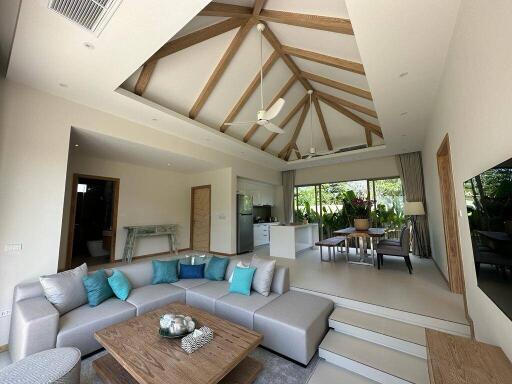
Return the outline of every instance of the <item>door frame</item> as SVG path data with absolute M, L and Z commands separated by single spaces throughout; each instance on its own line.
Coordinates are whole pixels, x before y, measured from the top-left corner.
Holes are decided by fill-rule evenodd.
M 86 178 L 98 180 L 113 181 L 113 194 L 112 217 L 112 236 L 110 254 L 110 261 L 111 263 L 115 261 L 115 248 L 117 232 L 117 221 L 119 197 L 120 179 L 116 178 L 83 174 L 75 173 L 73 175 L 69 217 L 67 243 L 66 258 L 65 269 L 70 269 L 71 267 L 75 224 L 76 206 L 78 179 L 81 178 Z
M 209 189 L 209 212 L 208 219 L 209 217 L 208 234 L 208 252 L 212 251 L 211 250 L 211 214 L 212 210 L 211 201 L 212 197 L 211 190 L 211 185 L 203 185 L 191 187 L 191 200 L 190 223 L 190 249 L 194 249 L 193 246 L 193 236 L 194 222 L 193 218 L 194 214 L 194 194 L 196 190 L 203 189 Z
M 437 160 L 440 190 L 441 200 L 441 206 L 443 221 L 443 226 L 447 259 L 448 271 L 448 280 L 450 288 L 452 292 L 465 294 L 465 286 L 463 270 L 462 257 L 460 243 L 456 201 L 452 169 L 450 143 L 448 134 L 446 134 L 437 152 Z

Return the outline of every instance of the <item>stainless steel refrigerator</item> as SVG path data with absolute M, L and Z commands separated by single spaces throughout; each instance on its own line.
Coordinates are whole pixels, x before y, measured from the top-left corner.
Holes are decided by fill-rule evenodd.
M 239 194 L 237 196 L 237 254 L 253 251 L 254 247 L 253 222 L 253 206 L 252 197 L 247 195 Z

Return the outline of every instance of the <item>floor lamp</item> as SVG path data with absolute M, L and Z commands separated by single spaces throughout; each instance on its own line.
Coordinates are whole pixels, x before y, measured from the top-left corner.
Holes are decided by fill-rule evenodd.
M 423 204 L 421 201 L 413 202 L 408 202 L 406 201 L 404 205 L 404 215 L 409 216 L 411 220 L 412 226 L 413 237 L 414 241 L 418 242 L 419 238 L 416 224 L 416 220 L 417 216 L 424 216 L 425 212 Z M 419 244 L 418 247 L 419 250 Z

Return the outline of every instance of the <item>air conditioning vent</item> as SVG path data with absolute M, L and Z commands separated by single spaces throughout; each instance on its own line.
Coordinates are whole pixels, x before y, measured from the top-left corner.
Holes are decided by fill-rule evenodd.
M 85 28 L 97 34 L 101 32 L 106 25 L 121 2 L 123 0 L 49 0 L 49 8 L 61 15 Z

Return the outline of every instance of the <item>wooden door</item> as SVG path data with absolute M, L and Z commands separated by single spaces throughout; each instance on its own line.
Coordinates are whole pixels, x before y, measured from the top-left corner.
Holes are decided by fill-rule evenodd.
M 211 186 L 209 185 L 203 186 L 193 187 L 191 191 L 191 225 L 190 246 L 193 250 L 208 251 L 210 250 L 211 209 Z
M 449 280 L 450 290 L 456 293 L 464 293 L 464 283 L 458 227 L 457 212 L 452 172 L 450 148 L 448 135 L 447 134 L 437 152 L 437 158 L 441 197 L 443 220 Z

